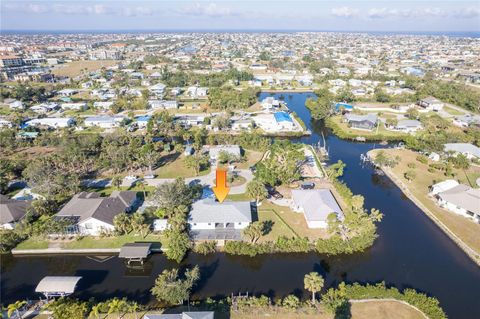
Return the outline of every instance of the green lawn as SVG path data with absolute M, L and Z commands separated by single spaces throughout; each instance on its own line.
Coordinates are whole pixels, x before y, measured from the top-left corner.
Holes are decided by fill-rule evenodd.
M 377 140 L 382 140 L 386 139 L 395 140 L 395 139 L 400 140 L 406 137 L 408 135 L 403 133 L 399 132 L 392 131 L 385 129 L 383 123 L 380 123 L 378 128 L 371 131 L 367 130 L 363 130 L 351 128 L 346 123 L 342 122 L 342 116 L 333 116 L 326 121 L 327 126 L 334 130 L 335 134 L 342 138 L 346 138 L 365 137 L 366 139 Z
M 451 115 L 455 116 L 460 115 L 466 114 L 464 113 L 466 112 L 462 112 L 457 110 L 453 108 L 448 106 L 444 106 L 443 110 L 450 114 Z
M 134 242 L 152 242 L 159 243 L 161 239 L 160 235 L 149 234 L 144 238 L 139 235 L 128 234 L 121 236 L 99 238 L 87 236 L 75 241 L 69 242 L 64 244 L 62 248 L 73 249 L 83 249 L 118 248 L 122 247 L 124 244 Z M 155 245 L 158 246 L 159 244 Z
M 186 167 L 184 161 L 185 155 L 178 153 L 172 153 L 174 154 L 169 154 L 163 157 L 164 164 L 159 167 L 159 168 L 155 170 L 155 174 L 159 178 L 174 178 L 181 177 L 185 178 L 188 177 L 192 177 L 195 175 L 193 170 Z M 210 171 L 210 166 L 208 168 L 200 172 L 199 176 L 207 175 Z
M 296 234 L 287 226 L 285 222 L 280 219 L 276 212 L 272 209 L 264 209 L 262 204 L 258 210 L 258 215 L 259 221 L 272 221 L 273 225 L 271 231 L 267 235 L 262 237 L 259 241 L 275 241 L 278 237 L 282 236 L 291 237 L 296 237 Z
M 48 248 L 48 241 L 40 238 L 30 238 L 18 244 L 15 248 L 16 249 L 26 250 L 29 249 L 44 249 Z

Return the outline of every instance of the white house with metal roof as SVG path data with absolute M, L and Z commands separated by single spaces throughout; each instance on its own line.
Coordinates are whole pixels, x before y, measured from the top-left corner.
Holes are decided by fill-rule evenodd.
M 439 205 L 444 208 L 450 211 L 463 216 L 473 219 L 475 222 L 480 224 L 480 189 L 475 189 L 463 184 L 460 184 L 443 192 L 441 192 L 436 195 Z
M 468 143 L 448 143 L 444 145 L 444 151 L 447 152 L 452 152 L 455 154 L 462 154 L 468 158 L 468 159 L 479 158 L 480 158 L 480 148 L 472 144 Z
M 341 220 L 345 219 L 342 211 L 333 195 L 329 189 L 316 189 L 304 190 L 298 189 L 300 190 L 292 190 L 292 196 L 291 207 L 294 211 L 303 213 L 306 221 L 309 228 L 321 228 L 325 229 L 328 228 L 328 216 L 333 213 L 337 216 L 337 219 Z
M 188 219 L 188 222 L 192 230 L 211 230 L 228 228 L 240 230 L 246 228 L 252 222 L 251 205 L 249 201 L 237 201 L 233 202 L 225 201 L 222 203 L 217 202 L 212 199 L 204 199 L 193 203 Z

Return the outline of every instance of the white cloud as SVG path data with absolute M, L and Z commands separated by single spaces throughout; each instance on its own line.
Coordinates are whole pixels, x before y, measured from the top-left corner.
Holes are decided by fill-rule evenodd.
M 398 9 L 376 8 L 372 8 L 367 11 L 367 16 L 372 19 L 381 19 L 391 17 L 415 18 L 422 17 L 445 17 L 449 15 L 449 13 L 442 9 L 433 7 L 431 8 L 427 8 L 405 9 Z
M 154 12 L 151 8 L 139 6 L 137 7 L 126 7 L 122 9 L 121 14 L 126 17 L 145 16 L 150 16 L 154 14 Z
M 30 3 L 28 4 L 12 3 L 8 3 L 4 5 L 4 9 L 8 11 L 22 12 L 31 13 L 44 13 L 49 11 L 49 7 L 45 5 L 41 4 Z
M 453 16 L 457 18 L 475 18 L 480 17 L 480 7 L 470 7 L 468 8 L 464 8 L 457 10 L 453 12 Z
M 199 16 L 214 17 L 220 17 L 236 15 L 230 8 L 217 5 L 216 3 L 211 2 L 207 4 L 205 3 L 199 3 L 197 2 L 190 5 L 184 7 L 180 10 L 180 14 L 187 15 Z
M 345 6 L 341 7 L 332 8 L 331 13 L 333 15 L 338 17 L 342 17 L 347 18 L 355 16 L 359 13 L 359 10 L 357 9 Z

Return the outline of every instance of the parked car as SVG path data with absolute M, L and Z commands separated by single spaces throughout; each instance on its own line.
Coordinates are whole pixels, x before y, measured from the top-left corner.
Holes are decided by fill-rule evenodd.
M 308 189 L 314 189 L 315 185 L 313 182 L 305 182 L 300 185 L 301 189 L 307 190 Z
M 134 181 L 138 179 L 138 177 L 134 175 L 129 175 L 125 177 L 126 180 L 130 180 Z
M 144 175 L 144 179 L 154 179 L 155 177 L 155 175 L 151 174 L 147 175 Z
M 274 189 L 269 189 L 268 192 L 268 194 L 272 197 L 276 199 L 282 199 L 283 197 L 283 195 L 276 190 Z

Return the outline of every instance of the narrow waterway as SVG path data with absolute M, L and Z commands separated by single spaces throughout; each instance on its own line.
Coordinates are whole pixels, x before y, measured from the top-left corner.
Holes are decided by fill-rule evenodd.
M 334 285 L 341 281 L 354 282 L 373 282 L 384 281 L 401 289 L 411 287 L 437 297 L 450 318 L 480 318 L 480 269 L 439 229 L 385 177 L 375 175 L 371 167 L 362 167 L 359 159 L 360 155 L 373 148 L 375 144 L 365 143 L 361 144 L 344 141 L 327 134 L 326 139 L 332 163 L 340 159 L 348 165 L 343 178 L 353 192 L 364 196 L 367 208 L 376 207 L 384 213 L 384 218 L 378 229 L 380 237 L 368 251 L 356 255 L 328 257 L 315 254 L 280 254 L 260 256 L 253 258 L 216 254 L 208 256 L 190 254 L 180 267 L 197 264 L 201 267 L 202 279 L 194 294 L 194 298 L 222 296 L 240 292 L 244 293 L 267 294 L 273 297 L 280 297 L 290 293 L 303 294 L 303 275 L 311 271 L 318 271 L 326 277 L 326 286 Z M 143 302 L 151 301 L 149 290 L 153 285 L 156 275 L 164 269 L 178 266 L 159 255 L 152 256 L 143 269 L 129 269 L 116 257 L 105 259 L 83 256 L 14 257 L 6 255 L 1 257 L 1 302 L 7 303 L 17 299 L 39 297 L 34 292 L 35 285 L 46 275 L 77 275 L 84 276 L 78 287 L 77 297 L 87 299 L 91 297 L 106 299 L 115 296 L 123 296 Z M 283 93 L 285 100 L 291 109 L 296 112 L 314 133 L 310 136 L 299 140 L 306 143 L 316 143 L 323 128 L 320 123 L 311 122 L 310 115 L 304 104 L 309 93 Z

